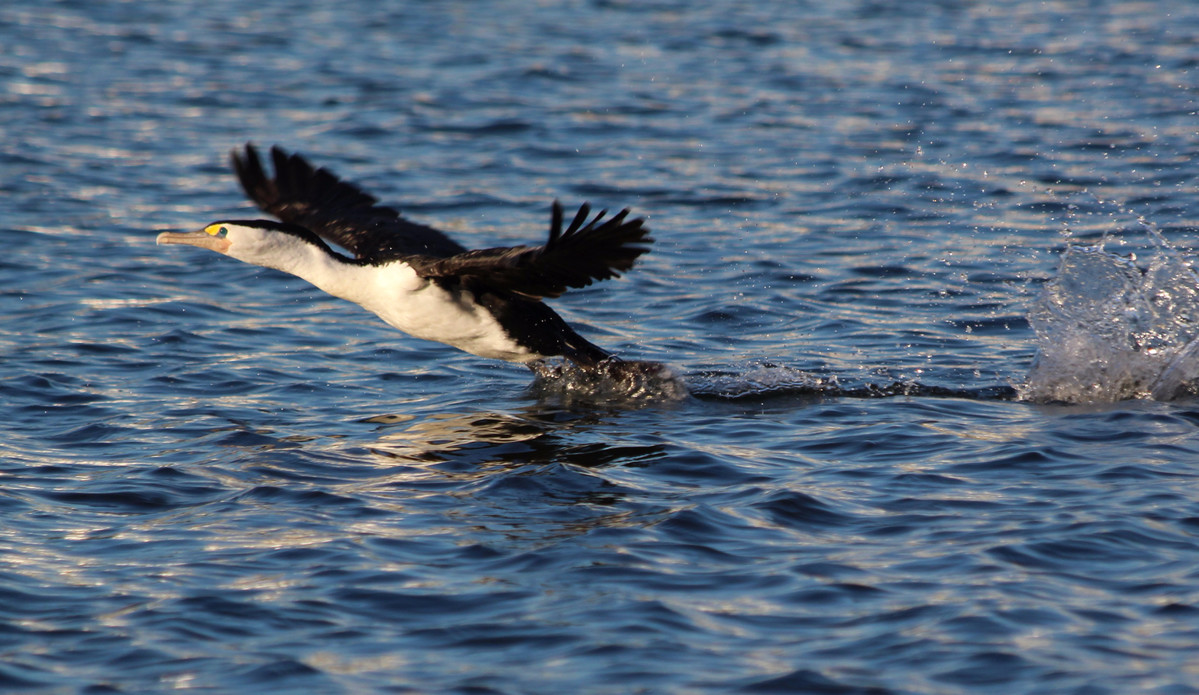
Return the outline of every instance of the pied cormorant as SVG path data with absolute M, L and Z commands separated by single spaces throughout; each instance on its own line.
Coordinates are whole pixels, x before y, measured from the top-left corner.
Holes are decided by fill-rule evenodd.
M 157 244 L 184 244 L 209 249 L 254 265 L 277 269 L 298 276 L 330 294 L 357 303 L 396 328 L 415 337 L 444 343 L 476 355 L 525 364 L 535 369 L 545 358 L 561 356 L 588 370 L 612 358 L 609 353 L 578 335 L 558 314 L 540 300 L 627 272 L 652 241 L 642 219 L 628 219 L 628 209 L 606 219 L 603 211 L 592 217 L 585 202 L 563 232 L 563 209 L 554 201 L 548 240 L 543 245 L 467 250 L 438 230 L 406 220 L 395 209 L 377 204 L 377 199 L 323 168 L 314 168 L 303 157 L 272 147 L 274 178 L 268 178 L 255 148 L 248 143 L 242 152 L 233 150 L 232 165 L 248 197 L 263 211 L 281 220 L 219 220 L 194 233 L 163 232 L 157 236 Z M 353 257 L 332 250 L 330 243 L 348 251 Z

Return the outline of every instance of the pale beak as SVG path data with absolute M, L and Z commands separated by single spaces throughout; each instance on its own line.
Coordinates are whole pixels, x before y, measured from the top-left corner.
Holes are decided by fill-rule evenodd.
M 223 237 L 209 234 L 203 231 L 197 232 L 164 232 L 159 234 L 156 239 L 157 245 L 176 244 L 189 245 L 207 249 L 226 254 L 231 245 L 229 241 Z

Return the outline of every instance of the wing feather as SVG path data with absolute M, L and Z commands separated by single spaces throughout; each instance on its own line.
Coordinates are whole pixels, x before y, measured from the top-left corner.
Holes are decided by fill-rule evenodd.
M 323 168 L 315 168 L 298 154 L 289 154 L 276 146 L 270 151 L 275 177 L 269 177 L 253 144 L 247 144 L 243 151 L 234 150 L 232 156 L 233 168 L 246 194 L 261 210 L 282 220 L 311 230 L 327 241 L 344 248 L 361 260 L 376 260 L 405 255 L 420 255 L 442 258 L 465 252 L 465 248 L 438 230 L 406 220 L 395 209 L 378 204 L 378 199 Z
M 244 150 L 232 152 L 232 165 L 246 194 L 260 209 L 284 222 L 302 226 L 366 262 L 380 262 L 402 256 L 421 276 L 452 281 L 465 276 L 490 288 L 535 298 L 559 296 L 570 288 L 581 288 L 629 270 L 653 241 L 642 219 L 628 219 L 628 209 L 608 218 L 605 210 L 591 216 L 591 206 L 584 202 L 563 231 L 564 212 L 557 200 L 553 202 L 549 234 L 544 245 L 468 250 L 438 230 L 405 220 L 395 209 L 378 204 L 378 199 L 323 168 L 315 168 L 299 154 L 290 154 L 275 146 L 270 151 L 274 177 L 269 176 L 253 144 L 246 144 Z
M 563 217 L 560 203 L 554 201 L 549 234 L 545 245 L 485 249 L 469 251 L 446 258 L 413 264 L 420 275 L 433 278 L 464 276 L 477 278 L 488 286 L 535 298 L 559 296 L 569 288 L 585 287 L 596 281 L 616 277 L 630 269 L 653 241 L 642 219 L 629 219 L 627 209 L 605 220 L 606 211 L 601 211 L 588 221 L 591 206 L 583 204 L 565 231 L 561 229 Z

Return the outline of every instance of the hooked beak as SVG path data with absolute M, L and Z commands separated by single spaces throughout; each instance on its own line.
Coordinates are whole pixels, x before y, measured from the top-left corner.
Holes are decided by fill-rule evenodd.
M 229 241 L 223 237 L 210 234 L 204 231 L 195 232 L 161 232 L 156 239 L 157 245 L 172 244 L 189 245 L 207 249 L 226 254 L 231 245 Z

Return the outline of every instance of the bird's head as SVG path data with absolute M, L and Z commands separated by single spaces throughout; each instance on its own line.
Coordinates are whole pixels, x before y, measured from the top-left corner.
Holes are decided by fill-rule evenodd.
M 162 232 L 157 237 L 157 244 L 183 244 L 209 249 L 251 264 L 291 271 L 295 263 L 318 249 L 323 252 L 332 253 L 320 238 L 303 227 L 269 220 L 229 220 L 213 222 L 197 232 Z

